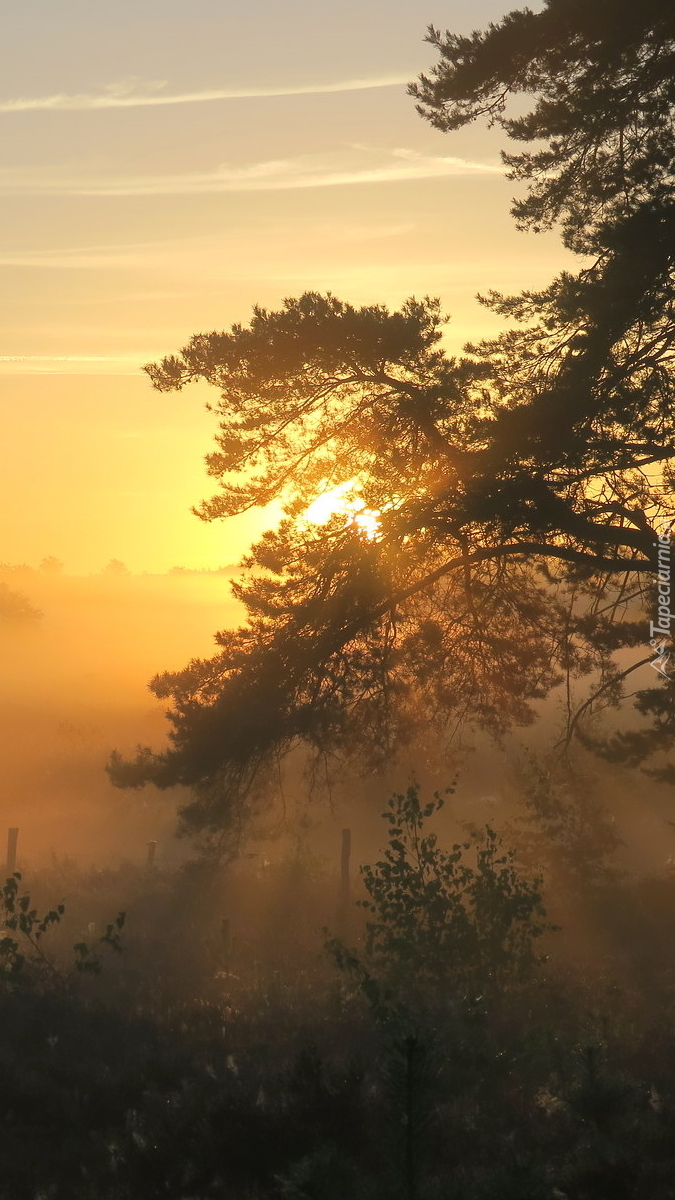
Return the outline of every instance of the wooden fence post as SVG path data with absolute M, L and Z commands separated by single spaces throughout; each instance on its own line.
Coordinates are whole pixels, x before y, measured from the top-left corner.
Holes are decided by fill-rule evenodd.
M 342 936 L 347 936 L 349 924 L 350 908 L 349 904 L 351 887 L 350 874 L 351 840 L 351 831 L 348 827 L 342 830 L 341 843 L 341 855 L 338 912 L 338 925 Z
M 12 874 L 16 868 L 17 846 L 19 830 L 16 826 L 8 828 L 6 870 L 8 875 Z
M 351 846 L 351 831 L 348 827 L 342 830 L 341 853 L 341 901 L 343 905 L 348 904 L 350 896 L 350 868 Z
M 223 918 L 221 922 L 221 933 L 222 955 L 223 966 L 226 973 L 230 973 L 232 944 L 230 918 Z

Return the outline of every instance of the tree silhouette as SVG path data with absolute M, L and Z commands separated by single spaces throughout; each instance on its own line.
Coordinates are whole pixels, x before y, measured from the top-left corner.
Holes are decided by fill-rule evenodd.
M 119 577 L 126 577 L 129 573 L 127 566 L 120 560 L 113 558 L 106 565 L 103 569 L 104 575 Z
M 58 576 L 62 574 L 64 569 L 64 563 L 55 556 L 47 556 L 39 563 L 39 570 L 44 573 L 53 576 Z
M 437 67 L 409 90 L 420 102 L 418 110 L 438 128 L 450 132 L 480 117 L 499 123 L 512 141 L 546 143 L 544 148 L 502 155 L 512 179 L 528 181 L 527 197 L 515 201 L 512 210 L 520 227 L 540 229 L 561 221 L 564 244 L 574 251 L 593 256 L 594 262 L 576 276 L 562 274 L 546 291 L 508 298 L 493 293 L 484 301 L 503 315 L 531 323 L 526 333 L 507 333 L 478 350 L 501 371 L 526 377 L 537 356 L 553 366 L 557 394 L 570 413 L 585 407 L 589 413 L 612 389 L 620 420 L 614 425 L 616 466 L 622 470 L 633 452 L 635 489 L 628 504 L 642 496 L 642 481 L 657 482 L 664 498 L 673 493 L 673 345 L 675 341 L 675 10 L 667 0 L 651 0 L 637 7 L 624 0 L 599 0 L 591 6 L 576 0 L 547 0 L 542 12 L 515 11 L 484 32 L 465 38 L 430 28 L 428 39 L 441 55 Z M 585 743 L 611 760 L 634 766 L 675 745 L 675 679 L 671 669 L 657 685 L 637 692 L 636 708 L 650 723 L 603 739 L 576 728 Z M 615 700 L 627 671 L 615 671 L 602 681 L 599 692 Z M 536 95 L 536 104 L 527 114 L 509 112 L 509 101 L 517 94 Z M 639 502 L 656 532 L 670 529 L 672 515 L 662 518 Z M 675 783 L 675 768 L 668 764 L 647 769 L 659 781 Z M 645 629 L 659 607 L 657 596 L 650 594 Z M 607 491 L 607 505 L 615 505 L 615 477 Z M 567 381 L 559 368 L 567 363 Z
M 596 257 L 575 276 L 564 273 L 542 292 L 485 301 L 518 326 L 454 359 L 441 346 L 443 318 L 438 300 L 410 300 L 396 313 L 378 305 L 357 309 L 329 295 L 306 294 L 273 312 L 256 307 L 249 325 L 195 336 L 178 355 L 146 368 L 155 388 L 169 392 L 201 378 L 219 390 L 217 448 L 206 461 L 219 490 L 196 511 L 208 521 L 283 498 L 287 518 L 252 550 L 235 593 L 247 606 L 248 622 L 242 629 L 218 634 L 219 654 L 152 681 L 156 695 L 171 699 L 172 746 L 162 755 L 143 748 L 132 764 L 115 757 L 110 770 L 117 784 L 192 785 L 197 798 L 183 810 L 186 827 L 220 831 L 237 822 L 279 754 L 302 742 L 319 755 L 365 753 L 371 763 L 385 760 L 431 722 L 471 721 L 495 731 L 532 719 L 532 704 L 564 677 L 597 671 L 603 700 L 616 701 L 627 672 L 614 666 L 616 650 L 646 644 L 657 559 L 656 534 L 673 516 L 673 272 L 672 17 L 663 4 L 643 6 L 620 33 L 604 4 L 605 25 L 576 0 L 552 0 L 541 14 L 511 13 L 501 24 L 469 39 L 429 34 L 442 59 L 434 75 L 412 88 L 426 117 L 450 130 L 482 114 L 500 120 L 510 138 L 549 140 L 549 150 L 507 159 L 517 177 L 532 180 L 530 195 L 515 207 L 519 221 L 539 226 L 561 219 L 568 246 Z M 375 534 L 345 511 L 316 526 L 302 516 L 319 491 L 350 480 L 378 526 Z M 523 90 L 537 93 L 533 114 L 515 119 L 504 115 L 507 99 Z M 668 709 L 658 712 L 658 737 L 675 731 Z
M 565 244 L 585 254 L 603 250 L 607 225 L 643 208 L 666 207 L 672 202 L 675 147 L 672 113 L 675 102 L 675 14 L 669 0 L 648 0 L 637 7 L 628 0 L 547 0 L 537 14 L 527 8 L 511 12 L 485 32 L 461 37 L 429 27 L 428 40 L 439 53 L 439 63 L 410 88 L 421 114 L 440 130 L 453 131 L 479 118 L 499 124 L 514 142 L 545 142 L 545 148 L 502 155 L 513 179 L 528 181 L 528 195 L 514 203 L 513 213 L 521 227 L 546 228 L 561 219 Z M 509 103 L 516 96 L 536 97 L 536 103 L 529 113 L 509 111 Z
M 0 581 L 0 626 L 11 626 L 35 622 L 41 618 L 43 614 L 31 602 L 23 593 L 10 588 L 4 583 Z

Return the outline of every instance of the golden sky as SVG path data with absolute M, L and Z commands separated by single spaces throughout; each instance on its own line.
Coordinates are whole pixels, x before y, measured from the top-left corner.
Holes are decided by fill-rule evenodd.
M 453 348 L 496 327 L 473 298 L 477 291 L 542 286 L 566 260 L 555 237 L 517 234 L 508 211 L 512 188 L 500 170 L 498 133 L 477 129 L 441 136 L 418 117 L 404 84 L 435 61 L 423 38 L 428 23 L 462 33 L 498 17 L 511 5 L 490 0 L 363 0 L 234 3 L 230 0 L 40 0 L 5 13 L 0 118 L 3 151 L 0 184 L 4 214 L 0 250 L 3 277 L 0 382 L 3 428 L 0 482 L 3 521 L 0 561 L 35 563 L 54 554 L 73 572 L 95 571 L 115 556 L 137 571 L 161 571 L 175 564 L 206 568 L 237 560 L 249 539 L 269 521 L 263 516 L 206 526 L 188 511 L 211 491 L 202 466 L 214 431 L 199 388 L 166 397 L 154 392 L 140 369 L 144 362 L 178 350 L 192 334 L 247 320 L 254 302 L 275 308 L 285 296 L 326 289 L 351 302 L 399 304 L 407 295 L 439 294 L 453 319 L 448 334 Z

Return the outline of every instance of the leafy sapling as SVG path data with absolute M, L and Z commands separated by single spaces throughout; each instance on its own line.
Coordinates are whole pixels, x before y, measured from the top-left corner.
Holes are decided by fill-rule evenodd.
M 120 936 L 127 915 L 121 911 L 94 945 L 81 941 L 73 946 L 74 958 L 71 966 L 61 966 L 44 950 L 43 937 L 60 924 L 66 909 L 62 902 L 42 915 L 32 904 L 30 894 L 18 895 L 22 877 L 20 872 L 14 872 L 5 882 L 0 894 L 0 973 L 6 977 L 21 975 L 34 981 L 43 980 L 64 987 L 78 974 L 99 974 L 104 966 L 98 950 L 105 945 L 118 953 L 122 948 Z
M 357 902 L 369 914 L 362 951 L 348 949 L 339 939 L 331 938 L 326 947 L 341 969 L 355 976 L 371 1005 L 380 1012 L 391 1003 L 403 1003 L 406 1007 L 466 1000 L 495 993 L 507 983 L 526 977 L 543 958 L 535 950 L 536 939 L 553 927 L 546 923 L 539 878 L 529 879 L 516 868 L 514 850 L 505 850 L 496 831 L 489 825 L 447 851 L 439 846 L 436 833 L 428 831 L 428 821 L 443 808 L 443 797 L 437 792 L 429 803 L 422 804 L 417 785 L 410 786 L 405 794 L 393 794 L 383 815 L 388 825 L 388 845 L 380 862 L 360 868 L 368 898 Z

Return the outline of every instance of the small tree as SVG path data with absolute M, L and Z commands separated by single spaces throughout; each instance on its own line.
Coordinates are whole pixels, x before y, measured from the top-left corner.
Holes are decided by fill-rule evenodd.
M 354 974 L 374 1007 L 387 1009 L 391 1000 L 414 1008 L 437 999 L 459 1001 L 495 992 L 507 982 L 525 977 L 543 958 L 535 952 L 535 940 L 554 927 L 546 923 L 539 878 L 526 879 L 515 866 L 515 851 L 504 849 L 497 833 L 488 825 L 448 851 L 439 848 L 436 833 L 426 832 L 427 821 L 444 806 L 440 793 L 423 806 L 416 784 L 404 794 L 393 794 L 383 815 L 388 824 L 388 845 L 382 861 L 360 868 L 368 899 L 358 902 L 371 915 L 366 925 L 364 953 L 348 950 L 337 938 L 326 944 L 340 967 Z
M 59 576 L 63 574 L 64 566 L 63 562 L 53 555 L 42 559 L 39 565 L 39 569 L 42 573 L 53 576 Z
M 103 570 L 104 575 L 118 577 L 124 577 L 129 574 L 129 570 L 125 563 L 118 559 L 112 558 L 107 564 Z

